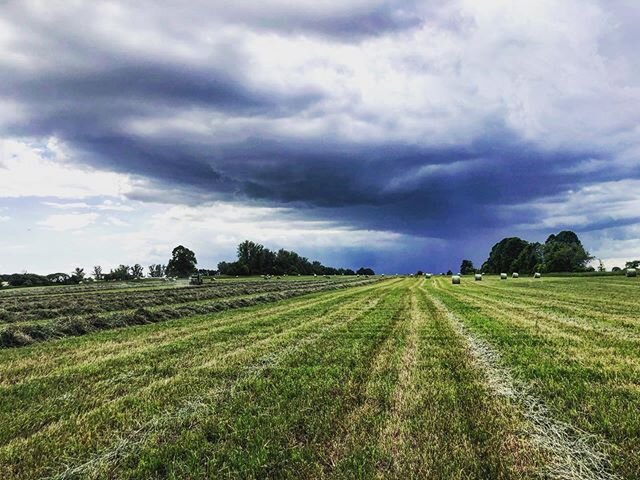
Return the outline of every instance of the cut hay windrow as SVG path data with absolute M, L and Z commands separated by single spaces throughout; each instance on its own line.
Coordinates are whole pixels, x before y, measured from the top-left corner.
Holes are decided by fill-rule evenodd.
M 6 297 L 0 300 L 0 322 L 15 322 L 54 318 L 72 315 L 100 313 L 127 309 L 152 307 L 170 304 L 187 303 L 236 296 L 289 290 L 295 288 L 315 287 L 330 283 L 323 281 L 298 281 L 282 283 L 239 282 L 191 287 L 181 287 L 166 289 L 155 289 L 139 291 L 96 293 L 92 294 L 44 295 Z
M 281 449 L 283 442 L 299 443 L 294 437 L 301 427 L 310 432 L 310 438 L 301 440 L 315 446 L 318 429 L 334 432 L 339 428 L 340 410 L 345 400 L 356 401 L 350 394 L 352 387 L 368 370 L 368 356 L 387 332 L 387 327 L 395 318 L 397 296 L 388 283 L 368 290 L 315 312 L 303 311 L 294 316 L 282 310 L 280 317 L 294 319 L 297 327 L 285 331 L 275 330 L 259 342 L 243 342 L 225 353 L 206 342 L 198 348 L 205 362 L 178 369 L 171 379 L 160 379 L 145 388 L 144 395 L 134 389 L 123 399 L 103 400 L 98 408 L 75 418 L 66 418 L 45 434 L 45 439 L 56 443 L 50 456 L 31 455 L 25 460 L 16 449 L 0 448 L 0 478 L 11 466 L 6 460 L 14 461 L 21 471 L 31 473 L 30 478 L 39 478 L 43 472 L 54 478 L 202 478 L 210 476 L 196 469 L 201 466 L 188 461 L 189 455 L 209 462 L 210 471 L 220 472 L 224 467 L 231 477 L 264 478 L 274 472 L 296 479 L 300 471 L 294 468 L 306 459 L 297 455 L 296 448 Z M 31 437 L 17 439 L 16 443 L 33 447 L 39 452 L 50 451 L 38 432 Z M 58 430 L 63 429 L 74 438 L 85 436 L 92 448 L 76 444 L 67 436 L 71 448 L 56 440 Z M 220 442 L 208 442 L 195 448 L 189 443 L 193 436 L 212 438 L 212 427 L 224 434 Z M 148 462 L 168 447 L 181 454 L 166 463 Z M 258 465 L 251 463 L 257 454 L 265 453 L 265 447 L 269 452 Z M 223 455 L 239 451 L 243 452 L 227 464 Z M 318 362 L 324 367 L 309 377 L 310 369 Z M 265 412 L 268 405 L 272 415 L 252 415 L 255 409 Z M 335 378 L 337 365 L 345 376 Z M 206 451 L 207 446 L 216 446 L 217 452 Z M 325 299 L 331 299 L 334 293 L 322 293 Z M 260 310 L 267 316 L 271 306 Z M 282 464 L 283 455 L 289 459 L 289 464 Z M 305 414 L 308 407 L 313 407 L 313 414 Z M 303 426 L 295 418 L 308 420 Z M 262 442 L 265 434 L 273 441 Z M 264 392 L 249 400 L 254 392 Z M 294 436 L 284 435 L 283 427 Z M 320 414 L 324 421 L 316 421 Z M 285 422 L 275 422 L 274 417 Z
M 488 344 L 471 333 L 462 320 L 453 313 L 439 300 L 432 297 L 431 301 L 445 314 L 460 336 L 466 340 L 470 354 L 477 361 L 478 367 L 485 372 L 488 386 L 498 395 L 511 399 L 521 405 L 523 414 L 529 425 L 528 435 L 534 444 L 547 453 L 549 459 L 543 477 L 547 478 L 567 480 L 617 480 L 621 478 L 611 472 L 609 458 L 604 452 L 608 447 L 603 440 L 566 423 L 554 419 L 541 400 L 531 393 L 528 387 L 523 383 L 518 381 L 502 363 L 499 353 Z
M 638 344 L 637 298 L 640 286 L 635 278 L 548 278 L 543 281 L 502 281 L 494 274 L 472 283 L 470 274 L 463 285 L 451 285 L 451 276 L 405 276 L 345 289 L 338 277 L 316 279 L 334 290 L 269 304 L 277 295 L 301 295 L 313 286 L 298 283 L 282 291 L 266 292 L 71 317 L 91 334 L 53 341 L 0 350 L 0 478 L 212 478 L 434 478 L 607 480 L 640 478 Z M 0 325 L 4 328 L 52 326 L 63 318 Z M 119 314 L 124 326 L 140 324 L 139 328 L 113 328 Z M 217 314 L 205 313 L 218 308 L 228 309 Z M 260 278 L 258 285 L 277 284 Z M 261 300 L 267 303 L 239 309 Z M 24 332 L 26 343 L 34 341 Z
M 221 299 L 211 302 L 172 305 L 163 304 L 155 308 L 138 308 L 103 314 L 82 315 L 59 318 L 48 321 L 30 323 L 26 322 L 7 324 L 0 328 L 0 348 L 21 347 L 35 343 L 59 338 L 82 335 L 101 330 L 153 323 L 195 315 L 215 313 L 227 310 L 273 302 L 311 293 L 365 285 L 381 280 L 374 278 L 351 281 L 343 283 L 333 282 L 308 285 L 298 288 L 296 286 L 297 282 L 286 283 L 290 286 L 283 290 L 237 298 Z

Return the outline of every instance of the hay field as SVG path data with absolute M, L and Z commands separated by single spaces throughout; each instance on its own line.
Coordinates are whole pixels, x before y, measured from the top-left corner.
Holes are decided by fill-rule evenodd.
M 611 478 L 640 477 L 640 343 L 638 312 L 639 280 L 618 277 L 517 279 L 486 277 L 480 283 L 465 275 L 457 286 L 448 277 L 419 278 L 351 279 L 339 285 L 335 279 L 303 279 L 283 283 L 253 282 L 224 283 L 242 289 L 224 295 L 236 300 L 280 294 L 289 290 L 259 290 L 268 286 L 297 286 L 295 295 L 213 311 L 192 312 L 181 307 L 221 302 L 210 290 L 223 286 L 162 290 L 163 304 L 146 289 L 53 293 L 39 292 L 31 299 L 24 290 L 3 293 L 0 302 L 6 314 L 2 328 L 60 322 L 60 315 L 104 318 L 130 311 L 127 296 L 149 311 L 176 308 L 179 313 L 139 324 L 109 324 L 70 337 L 58 332 L 31 344 L 0 348 L 0 478 Z M 64 295 L 75 310 L 64 312 Z

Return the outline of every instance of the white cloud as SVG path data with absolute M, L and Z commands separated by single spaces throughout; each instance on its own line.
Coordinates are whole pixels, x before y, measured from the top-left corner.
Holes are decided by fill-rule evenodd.
M 13 198 L 30 196 L 67 198 L 77 200 L 97 196 L 119 197 L 131 190 L 132 181 L 129 176 L 111 172 L 102 171 L 81 166 L 76 163 L 70 163 L 64 148 L 55 138 L 50 138 L 46 144 L 36 144 L 14 139 L 0 139 L 0 198 Z
M 525 2 L 460 0 L 440 9 L 434 17 L 425 16 L 420 26 L 352 42 L 332 41 L 322 36 L 292 34 L 290 30 L 272 31 L 220 23 L 215 35 L 190 37 L 193 48 L 216 53 L 219 44 L 231 43 L 239 47 L 242 69 L 250 64 L 249 86 L 260 87 L 276 92 L 322 92 L 322 100 L 301 111 L 281 116 L 248 116 L 189 106 L 172 108 L 171 115 L 147 113 L 124 119 L 123 128 L 145 137 L 176 137 L 210 143 L 239 141 L 262 137 L 315 139 L 328 138 L 357 143 L 398 142 L 427 146 L 466 145 L 506 127 L 541 148 L 608 149 L 613 155 L 584 167 L 602 169 L 640 141 L 640 130 L 632 128 L 640 123 L 640 80 L 636 74 L 635 51 L 631 45 L 610 49 L 600 48 L 625 29 L 633 29 L 615 15 L 623 8 L 578 0 Z M 321 16 L 338 14 L 342 6 L 307 7 Z M 202 29 L 226 14 L 216 13 L 195 21 Z M 278 3 L 274 11 L 285 17 L 292 12 Z M 163 30 L 157 23 L 146 26 L 158 34 Z M 410 4 L 407 10 L 425 13 Z
M 509 209 L 521 213 L 522 217 L 529 219 L 532 215 L 541 219 L 536 222 L 519 226 L 530 229 L 544 229 L 548 230 L 561 228 L 586 229 L 596 229 L 600 227 L 607 227 L 611 224 L 627 221 L 636 222 L 640 217 L 640 180 L 628 179 L 624 180 L 605 182 L 585 186 L 575 191 L 569 191 L 564 194 L 513 207 Z
M 424 21 L 413 28 L 385 31 L 369 37 L 332 36 L 327 28 L 357 11 L 373 12 L 394 2 L 295 2 L 271 0 L 267 4 L 206 2 L 176 11 L 144 2 L 56 4 L 9 2 L 0 19 L 0 64 L 9 76 L 15 72 L 42 79 L 53 72 L 71 80 L 100 73 L 117 58 L 123 65 L 161 62 L 169 70 L 217 74 L 223 70 L 252 92 L 319 94 L 306 108 L 278 111 L 276 116 L 221 109 L 206 102 L 153 102 L 153 108 L 139 108 L 138 102 L 106 90 L 117 113 L 117 126 L 126 134 L 211 147 L 211 158 L 224 157 L 217 145 L 263 138 L 286 141 L 304 139 L 373 144 L 464 147 L 475 141 L 502 141 L 494 132 L 512 131 L 529 141 L 533 149 L 586 150 L 594 156 L 568 168 L 557 165 L 557 174 L 577 176 L 607 171 L 609 179 L 637 176 L 640 141 L 640 67 L 636 53 L 638 9 L 629 2 L 454 0 L 431 16 L 409 1 L 405 10 L 423 15 Z M 45 146 L 9 138 L 0 145 L 0 198 L 58 197 L 61 201 L 48 201 L 46 207 L 85 213 L 49 216 L 42 225 L 71 225 L 88 221 L 85 227 L 134 225 L 124 238 L 131 255 L 159 255 L 184 238 L 202 247 L 227 251 L 245 237 L 294 248 L 346 248 L 374 244 L 378 249 L 402 243 L 407 238 L 383 231 L 354 230 L 335 224 L 300 220 L 287 211 L 208 203 L 199 207 L 175 206 L 156 212 L 152 203 L 161 198 L 168 203 L 205 202 L 210 198 L 179 185 L 158 187 L 131 176 L 78 167 L 82 155 L 70 157 L 63 144 L 52 138 Z M 546 230 L 597 227 L 612 222 L 633 222 L 640 210 L 637 180 L 594 184 L 510 209 L 538 222 L 515 227 Z M 448 164 L 417 167 L 389 180 L 389 190 L 417 189 L 424 178 L 467 170 L 466 164 L 452 157 Z M 0 100 L 0 125 L 36 125 L 27 93 L 21 101 L 18 87 L 15 100 Z M 124 196 L 151 203 L 152 216 L 143 223 L 124 215 L 89 221 L 94 211 L 136 213 Z M 595 247 L 609 258 L 622 258 L 622 248 L 637 252 L 635 240 L 604 237 L 612 247 Z M 74 103 L 70 93 L 61 119 L 77 111 L 83 120 L 87 102 Z M 41 107 L 55 118 L 58 98 L 44 98 Z M 90 200 L 104 196 L 122 200 L 100 203 Z M 402 6 L 387 11 L 397 14 Z
M 609 271 L 613 266 L 623 267 L 627 261 L 640 259 L 640 225 L 630 225 L 612 229 L 586 233 L 581 235 L 584 244 L 589 246 L 591 254 L 603 260 L 605 266 Z
M 623 267 L 626 261 L 640 258 L 640 180 L 628 179 L 627 180 L 604 182 L 590 185 L 552 197 L 508 208 L 520 218 L 536 218 L 535 222 L 514 226 L 525 231 L 539 231 L 547 234 L 563 229 L 577 230 L 582 242 L 592 255 L 603 260 L 607 269 L 617 266 Z
M 117 217 L 113 216 L 108 216 L 105 223 L 108 225 L 119 227 L 129 226 L 130 225 L 128 222 L 124 221 Z
M 70 231 L 79 230 L 89 226 L 96 222 L 99 216 L 97 213 L 88 213 L 84 214 L 78 213 L 73 213 L 69 214 L 50 215 L 44 220 L 37 223 L 39 225 L 49 229 L 60 231 Z
M 379 252 L 396 248 L 404 242 L 412 241 L 412 237 L 390 232 L 353 229 L 329 222 L 311 221 L 296 217 L 293 210 L 280 208 L 249 207 L 220 202 L 196 206 L 184 205 L 158 209 L 145 221 L 124 233 L 114 233 L 103 238 L 107 242 L 116 242 L 121 246 L 124 257 L 140 262 L 166 261 L 167 253 L 178 244 L 183 243 L 205 257 L 208 265 L 216 266 L 217 261 L 234 259 L 236 245 L 247 238 L 271 248 L 285 248 L 302 252 L 323 252 L 366 248 L 371 251 Z
M 0 216 L 0 223 L 9 221 L 10 219 L 11 221 L 11 217 L 7 216 Z
M 103 211 L 115 211 L 128 212 L 133 210 L 132 206 L 124 204 L 120 202 L 114 202 L 110 200 L 106 200 L 98 204 L 90 204 L 83 202 L 70 202 L 66 203 L 46 201 L 41 203 L 44 205 L 52 208 L 65 210 L 88 209 Z

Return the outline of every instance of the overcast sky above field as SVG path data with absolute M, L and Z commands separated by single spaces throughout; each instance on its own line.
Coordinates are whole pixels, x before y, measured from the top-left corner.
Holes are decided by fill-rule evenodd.
M 266 0 L 261 2 L 0 1 L 0 273 L 25 270 L 42 273 L 103 264 L 164 262 L 178 242 L 195 250 L 203 268 L 234 257 L 235 244 L 247 237 L 274 248 L 290 248 L 330 265 L 354 267 L 365 265 L 387 272 L 457 269 L 463 257 L 482 263 L 491 245 L 504 236 L 518 235 L 530 240 L 544 240 L 548 234 L 567 228 L 576 230 L 589 250 L 611 267 L 640 256 L 640 10 L 636 0 L 604 1 L 312 1 Z

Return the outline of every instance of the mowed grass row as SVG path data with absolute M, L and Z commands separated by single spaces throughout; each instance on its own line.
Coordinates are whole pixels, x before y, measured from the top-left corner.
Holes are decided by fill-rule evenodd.
M 195 297 L 183 298 L 177 303 L 170 303 L 176 299 L 161 292 L 156 293 L 159 304 L 154 307 L 117 310 L 91 314 L 82 314 L 28 321 L 13 321 L 0 326 L 0 347 L 19 347 L 34 343 L 63 337 L 83 335 L 94 331 L 164 321 L 199 314 L 211 313 L 259 304 L 268 303 L 314 292 L 364 285 L 378 281 L 380 279 L 370 278 L 368 279 L 313 283 L 290 282 L 271 291 L 256 288 L 256 293 L 244 287 L 227 291 L 227 296 L 215 296 L 211 299 Z
M 213 318 L 205 316 L 108 332 L 15 350 L 0 351 L 2 369 L 1 406 L 3 410 L 0 419 L 0 477 L 35 478 L 64 470 L 64 466 L 89 461 L 93 455 L 101 456 L 128 439 L 134 442 L 151 433 L 156 422 L 169 422 L 182 408 L 214 397 L 232 387 L 235 382 L 301 342 L 307 342 L 319 333 L 365 308 L 389 287 L 369 286 L 284 302 L 278 305 L 227 312 Z M 40 366 L 36 372 L 32 370 L 34 355 Z M 26 370 L 32 373 L 25 380 L 21 376 Z
M 364 279 L 353 277 L 341 277 L 334 279 L 307 279 L 296 281 L 283 282 L 275 280 L 250 281 L 242 282 L 235 281 L 219 282 L 198 286 L 181 285 L 170 288 L 166 287 L 151 289 L 108 291 L 97 291 L 90 293 L 70 293 L 62 295 L 6 295 L 0 298 L 0 322 L 20 321 L 36 318 L 54 318 L 61 315 L 103 312 L 138 307 L 148 307 L 163 304 L 171 304 L 225 297 L 226 296 L 276 291 L 339 283 L 358 282 Z
M 189 279 L 178 279 L 172 280 L 164 278 L 160 279 L 146 278 L 141 280 L 123 281 L 104 281 L 70 285 L 54 285 L 38 287 L 0 288 L 0 304 L 6 301 L 10 301 L 18 297 L 25 300 L 41 299 L 45 297 L 53 298 L 66 296 L 70 297 L 74 296 L 81 297 L 86 295 L 90 296 L 97 293 L 108 294 L 117 294 L 121 293 L 130 294 L 149 291 L 182 289 L 189 286 Z M 228 286 L 273 283 L 286 283 L 339 281 L 360 280 L 373 277 L 359 276 L 340 276 L 327 277 L 321 276 L 293 276 L 275 277 L 268 279 L 253 276 L 236 278 L 218 278 L 204 277 L 202 287 L 216 286 L 221 287 Z
M 612 277 L 553 277 L 541 279 L 521 278 L 516 280 L 496 281 L 495 277 L 485 277 L 486 283 L 478 282 L 477 287 L 485 287 L 475 291 L 476 294 L 487 295 L 491 297 L 498 295 L 522 302 L 533 302 L 537 305 L 543 304 L 545 308 L 552 312 L 558 312 L 570 314 L 575 311 L 581 314 L 607 315 L 615 319 L 617 314 L 625 315 L 637 308 L 637 298 L 640 293 L 640 281 L 636 278 Z
M 517 408 L 494 396 L 466 351 L 465 343 L 411 278 L 322 293 L 251 308 L 105 332 L 17 349 L 0 351 L 0 478 L 118 478 L 281 477 L 304 478 L 333 477 L 522 478 L 535 475 L 541 458 L 522 436 L 522 421 Z
M 106 282 L 96 282 L 71 285 L 55 285 L 31 287 L 5 288 L 0 289 L 0 300 L 7 296 L 11 297 L 20 296 L 27 298 L 34 296 L 52 295 L 50 296 L 73 294 L 113 291 L 128 290 L 135 291 L 149 288 L 154 289 L 163 287 L 170 288 L 175 288 L 176 282 L 163 279 L 144 279 L 146 280 Z
M 609 455 L 612 471 L 624 478 L 640 478 L 640 344 L 640 320 L 637 301 L 638 279 L 603 278 L 556 278 L 539 281 L 524 279 L 502 281 L 487 277 L 481 282 L 463 281 L 462 285 L 451 285 L 449 279 L 438 278 L 424 282 L 429 294 L 442 301 L 472 332 L 488 342 L 500 352 L 503 363 L 545 403 L 555 417 L 593 435 L 604 443 L 600 447 Z

